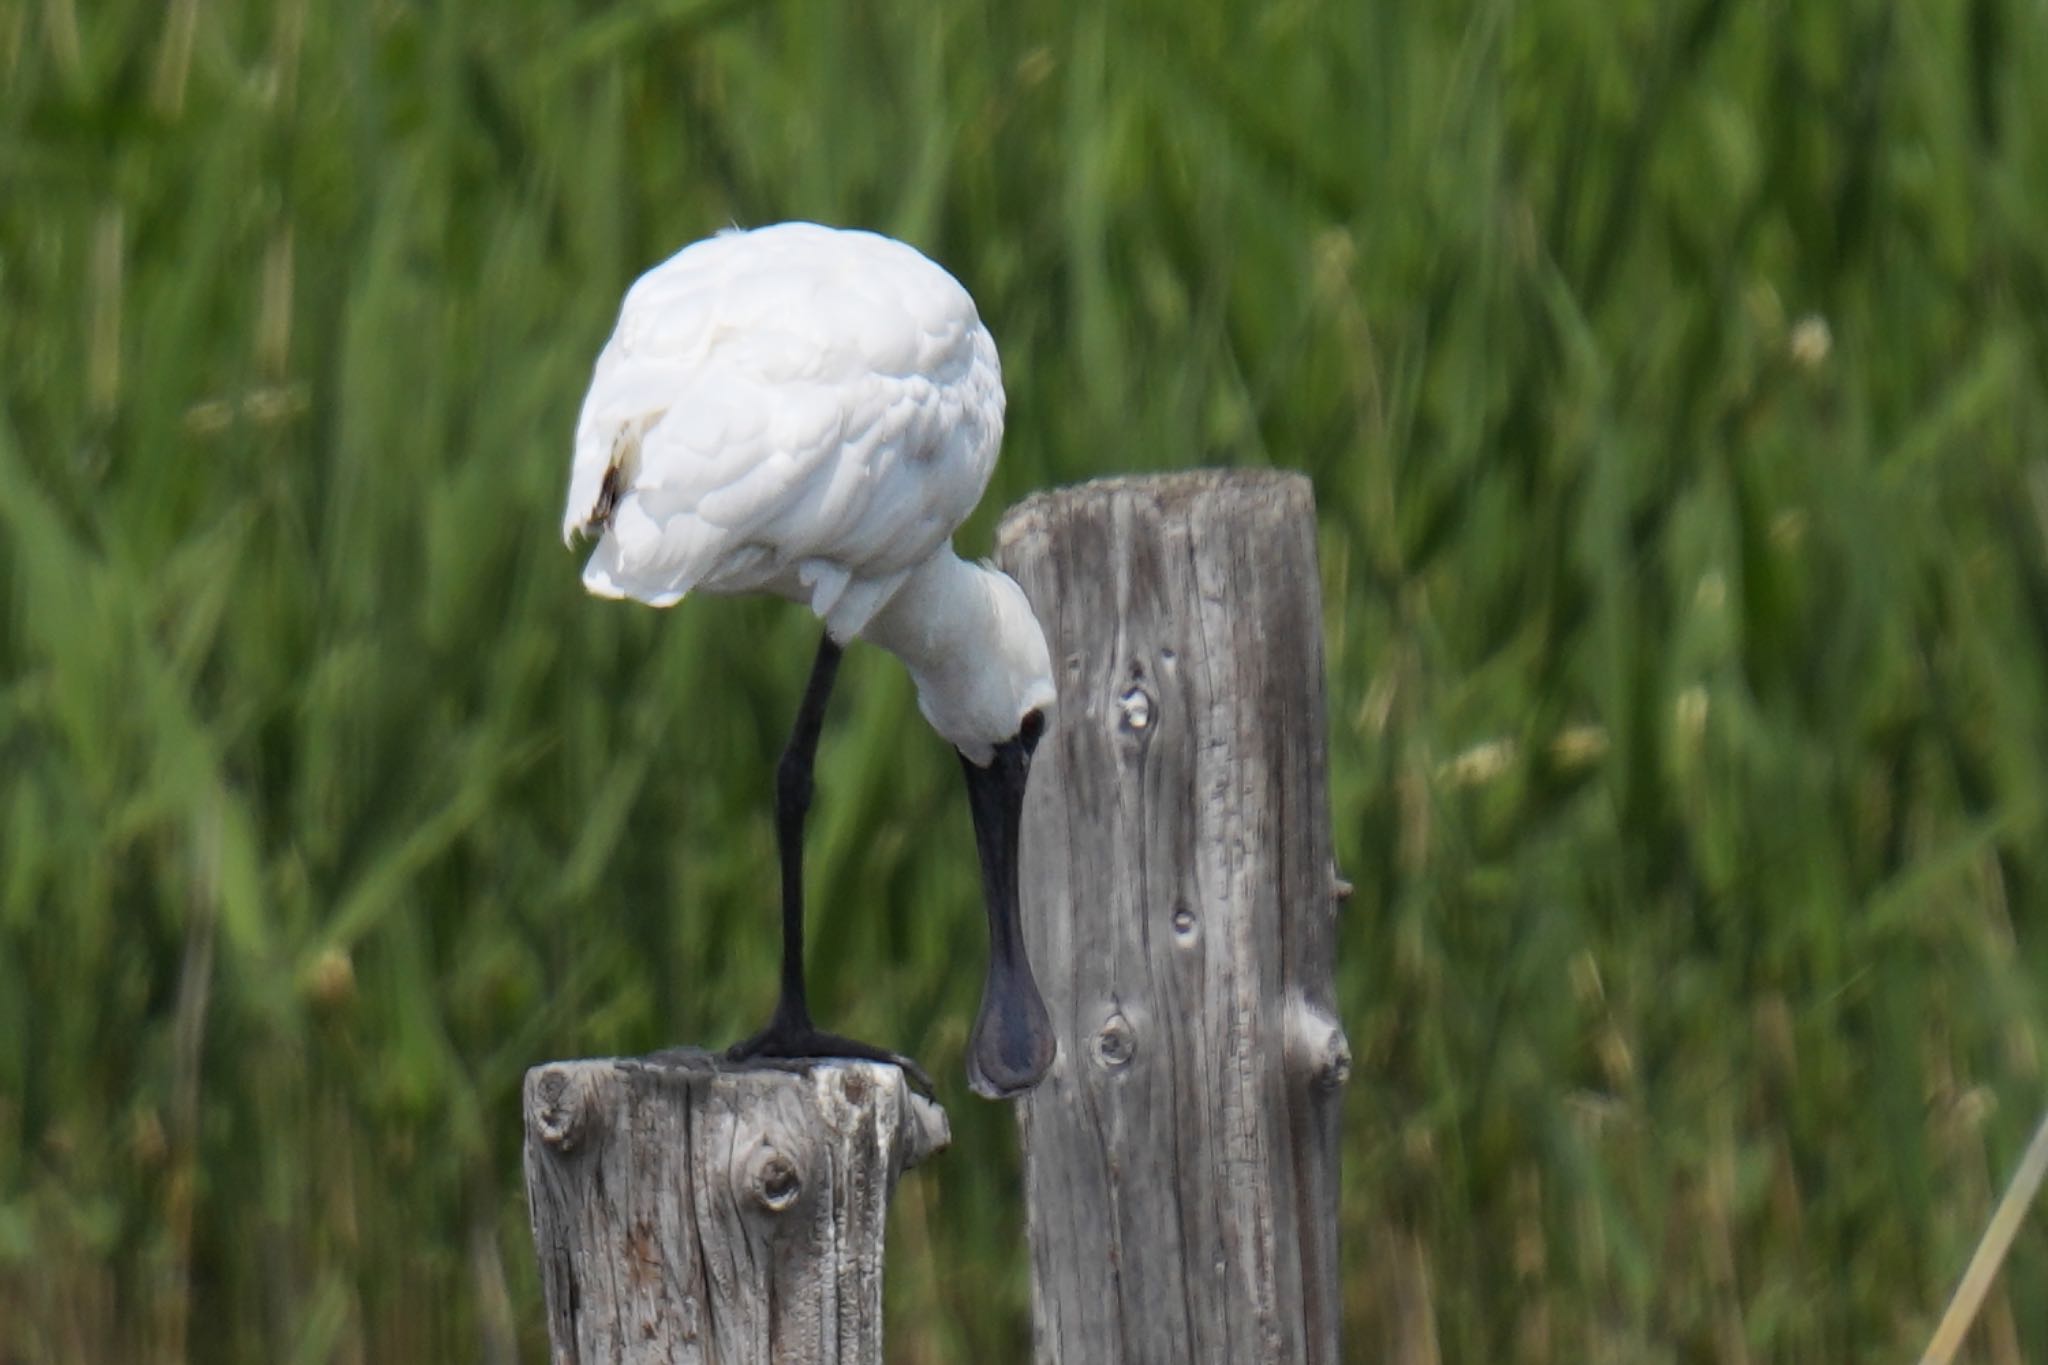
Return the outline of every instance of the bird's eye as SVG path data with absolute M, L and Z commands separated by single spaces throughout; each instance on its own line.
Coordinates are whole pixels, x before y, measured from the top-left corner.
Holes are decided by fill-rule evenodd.
M 1044 728 L 1044 717 L 1041 710 L 1035 708 L 1025 714 L 1020 724 L 1019 738 L 1027 749 L 1034 747 L 1042 735 Z

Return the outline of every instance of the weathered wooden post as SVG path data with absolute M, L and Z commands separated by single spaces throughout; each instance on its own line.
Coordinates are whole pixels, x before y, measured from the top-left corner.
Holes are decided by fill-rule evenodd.
M 1212 472 L 1107 480 L 1036 496 L 1010 512 L 1000 529 L 998 563 L 1020 581 L 1047 628 L 1060 689 L 1060 717 L 1035 761 L 1022 833 L 1028 944 L 1060 1037 L 1060 1056 L 1046 1084 L 1020 1103 L 1040 1362 L 1336 1362 L 1339 1306 L 1337 1244 L 1339 1107 L 1350 1055 L 1331 1000 L 1335 905 L 1344 891 L 1332 864 L 1325 772 L 1326 727 L 1313 497 L 1307 478 L 1275 472 Z
M 949 1135 L 943 1110 L 911 1089 L 895 1066 L 849 1061 L 793 1070 L 728 1066 L 706 1053 L 681 1049 L 644 1058 L 555 1062 L 530 1069 L 524 1087 L 526 1185 L 546 1304 L 553 1360 L 559 1365 L 644 1365 L 717 1361 L 718 1365 L 878 1365 L 882 1360 L 882 1260 L 888 1199 L 902 1170 L 946 1145 Z

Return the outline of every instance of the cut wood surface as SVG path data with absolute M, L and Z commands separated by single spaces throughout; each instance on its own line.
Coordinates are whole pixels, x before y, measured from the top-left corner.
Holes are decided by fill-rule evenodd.
M 700 1051 L 680 1049 L 643 1058 L 554 1062 L 531 1069 L 524 1083 L 526 1185 L 556 1363 L 718 1362 L 722 1365 L 877 1365 L 882 1359 L 882 1266 L 888 1200 L 900 1173 L 948 1143 L 944 1111 L 911 1089 L 896 1066 L 838 1061 L 804 1069 L 736 1068 Z
M 1000 527 L 998 563 L 1020 581 L 1047 629 L 1060 691 L 1058 718 L 1035 763 L 1022 834 L 1027 942 L 1059 1034 L 1060 1054 L 1047 1083 L 1021 1103 L 1038 1359 L 1049 1363 L 1338 1361 L 1337 1241 L 1339 1109 L 1351 1058 L 1331 998 L 1336 904 L 1346 890 L 1333 869 L 1325 777 L 1326 720 L 1313 496 L 1307 479 L 1290 473 L 1208 472 L 1103 481 L 1038 495 L 1013 510 Z

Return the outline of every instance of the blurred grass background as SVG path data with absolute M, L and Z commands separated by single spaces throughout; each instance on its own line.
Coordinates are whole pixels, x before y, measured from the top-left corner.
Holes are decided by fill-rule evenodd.
M 1000 507 L 1043 483 L 1209 462 L 1305 468 L 1321 497 L 1337 845 L 1354 881 L 1338 973 L 1358 1063 L 1346 1113 L 1344 1330 L 1359 1360 L 1834 1362 L 1917 1352 L 2042 1101 L 2048 749 L 2048 17 L 2038 0 L 993 4 L 311 0 L 0 0 L 0 1361 L 501 1361 L 545 1355 L 517 1161 L 516 1083 L 532 1060 L 734 1038 L 765 1016 L 775 981 L 768 778 L 815 636 L 800 610 L 704 601 L 667 614 L 586 600 L 556 530 L 575 408 L 624 286 L 644 267 L 719 225 L 816 216 L 917 241 L 968 282 L 1003 346 L 1012 404 L 1005 464 L 962 545 L 979 552 Z M 830 1024 L 916 1052 L 941 1079 L 957 1146 L 904 1187 L 892 1240 L 890 1350 L 901 1361 L 1025 1358 L 1028 1299 L 1009 1116 L 958 1084 L 983 935 L 959 779 L 891 660 L 854 653 L 825 746 L 814 838 L 816 999 Z M 2048 1232 L 2033 1220 L 1974 1340 L 1978 1360 L 2048 1355 Z

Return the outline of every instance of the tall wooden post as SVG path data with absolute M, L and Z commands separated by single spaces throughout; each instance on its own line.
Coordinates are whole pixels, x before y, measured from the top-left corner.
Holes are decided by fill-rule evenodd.
M 1058 719 L 1035 759 L 1023 830 L 1027 942 L 1059 1034 L 1060 1055 L 1047 1082 L 1020 1104 L 1040 1362 L 1338 1362 L 1338 1115 L 1350 1054 L 1331 1001 L 1335 906 L 1345 889 L 1333 870 L 1325 775 L 1325 703 L 1312 488 L 1298 474 L 1208 471 L 1151 478 L 1111 479 L 1036 496 L 1014 509 L 1000 526 L 998 563 L 1019 580 L 1047 628 L 1060 694 Z
M 856 1061 L 805 1069 L 730 1068 L 703 1052 L 679 1050 L 646 1058 L 556 1062 L 530 1069 L 524 1085 L 526 1185 L 556 1365 L 695 1365 L 878 1365 L 882 1360 L 882 1260 L 888 1199 L 902 1170 L 947 1144 L 944 1111 L 912 1090 L 895 1066 Z

